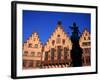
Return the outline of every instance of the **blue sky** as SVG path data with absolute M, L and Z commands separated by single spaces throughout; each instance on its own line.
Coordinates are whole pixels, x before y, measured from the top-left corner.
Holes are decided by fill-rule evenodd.
M 37 32 L 39 36 L 42 43 L 45 44 L 48 39 L 51 35 L 57 26 L 57 22 L 60 21 L 62 22 L 62 26 L 65 32 L 70 36 L 71 34 L 71 29 L 68 27 L 70 26 L 74 23 L 72 22 L 76 22 L 76 23 L 79 28 L 80 32 L 83 32 L 84 28 L 87 28 L 90 33 L 91 21 L 91 15 L 87 13 L 79 13 L 63 12 L 56 12 L 40 11 L 35 11 L 27 10 L 23 10 L 23 42 L 24 42 L 30 37 L 33 32 Z

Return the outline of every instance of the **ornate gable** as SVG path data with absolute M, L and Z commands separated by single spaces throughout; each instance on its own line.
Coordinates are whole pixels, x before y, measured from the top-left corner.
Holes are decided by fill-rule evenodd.
M 70 39 L 66 33 L 64 31 L 62 27 L 61 23 L 58 22 L 58 24 L 55 30 L 44 46 L 43 54 L 42 58 L 43 56 L 42 62 L 43 60 L 43 63 L 47 65 L 48 64 L 52 64 L 50 63 L 55 64 L 64 63 L 64 61 L 66 65 L 66 62 L 71 63 L 67 61 L 70 60 L 70 51 L 72 47 L 72 44 Z M 65 58 L 66 56 L 66 60 Z
M 44 45 L 45 51 L 47 47 L 48 49 L 46 50 L 48 50 L 50 46 L 51 49 L 51 47 L 54 48 L 57 46 L 69 47 L 70 50 L 72 46 L 70 45 L 72 45 L 71 41 L 69 37 L 64 31 L 62 27 L 63 26 L 58 24 L 57 27 L 51 36 L 46 43 L 45 47 Z
M 90 45 L 91 39 L 90 34 L 88 30 L 86 29 L 85 29 L 80 37 L 79 43 L 82 48 L 84 48 L 88 46 L 88 47 L 92 46 Z M 86 43 L 88 44 L 85 44 Z
M 38 69 L 38 66 L 41 60 L 42 52 L 42 45 L 39 38 L 38 34 L 36 32 L 32 34 L 26 42 L 25 44 L 24 42 L 23 49 L 23 67 L 26 68 L 32 68 L 33 66 L 33 68 L 37 67 Z

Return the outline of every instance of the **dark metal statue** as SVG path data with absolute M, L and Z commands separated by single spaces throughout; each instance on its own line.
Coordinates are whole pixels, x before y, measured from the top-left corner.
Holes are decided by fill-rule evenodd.
M 77 25 L 76 27 L 76 23 L 73 23 L 72 27 L 71 25 L 70 27 L 72 31 L 71 39 L 72 43 L 72 48 L 71 52 L 72 64 L 73 67 L 77 67 L 82 66 L 82 53 L 83 53 L 82 49 L 79 44 L 79 30 Z

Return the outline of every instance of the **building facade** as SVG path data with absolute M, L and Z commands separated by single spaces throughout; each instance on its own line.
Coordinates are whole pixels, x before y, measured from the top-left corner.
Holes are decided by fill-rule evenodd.
M 58 67 L 65 67 L 70 66 L 71 63 L 69 62 L 71 62 L 70 51 L 72 47 L 71 41 L 67 34 L 65 33 L 63 29 L 61 24 L 58 24 L 56 29 L 48 40 L 44 46 L 44 48 L 42 58 L 42 62 L 43 68 L 47 68 Z
M 23 68 L 25 69 L 38 68 L 41 66 L 42 52 L 42 47 L 43 47 L 40 41 L 38 34 L 36 32 L 32 34 L 30 38 L 29 36 L 29 38 L 23 45 Z
M 32 34 L 29 38 L 23 45 L 23 69 L 27 69 L 42 68 L 55 68 L 70 67 L 71 65 L 71 52 L 70 52 L 72 48 L 72 43 L 70 38 L 64 31 L 62 27 L 61 23 L 58 22 L 57 26 L 55 30 L 52 34 L 51 36 L 45 44 L 46 45 L 42 45 L 42 43 L 40 41 L 38 34 L 36 32 Z M 88 29 L 85 29 L 80 37 L 79 43 L 81 48 L 83 49 L 82 60 L 82 65 L 85 66 L 90 66 L 91 64 L 90 55 L 91 57 L 91 48 L 90 33 L 86 30 Z
M 87 66 L 91 65 L 91 59 L 90 61 L 91 57 L 91 41 L 90 34 L 87 29 L 85 29 L 82 34 L 80 38 L 79 45 L 80 43 L 80 46 L 83 50 L 82 60 L 83 62 L 83 66 Z

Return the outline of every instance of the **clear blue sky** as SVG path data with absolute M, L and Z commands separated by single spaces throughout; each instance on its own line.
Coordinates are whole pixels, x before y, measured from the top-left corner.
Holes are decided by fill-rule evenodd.
M 83 32 L 84 28 L 87 28 L 90 33 L 91 19 L 91 15 L 87 13 L 78 13 L 62 12 L 53 12 L 41 11 L 37 11 L 23 10 L 23 42 L 24 42 L 30 37 L 33 32 L 37 32 L 39 36 L 42 43 L 45 44 L 48 39 L 51 35 L 57 26 L 57 22 L 60 21 L 62 22 L 62 26 L 65 32 L 70 36 L 71 34 L 71 29 L 68 27 L 71 26 L 73 22 L 77 22 L 76 23 L 79 28 L 80 32 Z

